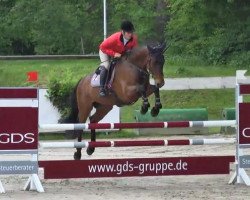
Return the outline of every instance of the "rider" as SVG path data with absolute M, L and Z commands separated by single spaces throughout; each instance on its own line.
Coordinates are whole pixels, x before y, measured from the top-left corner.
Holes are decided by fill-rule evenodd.
M 132 22 L 126 20 L 121 23 L 121 31 L 117 32 L 113 34 L 102 42 L 100 45 L 99 50 L 99 54 L 101 62 L 100 70 L 100 89 L 99 94 L 100 96 L 104 96 L 106 95 L 105 88 L 106 77 L 110 66 L 110 59 L 111 57 L 115 58 L 119 58 L 124 53 L 128 50 L 130 50 L 134 47 L 137 46 L 138 40 L 137 42 L 137 37 L 134 33 L 133 35 L 134 30 L 134 26 L 133 26 Z

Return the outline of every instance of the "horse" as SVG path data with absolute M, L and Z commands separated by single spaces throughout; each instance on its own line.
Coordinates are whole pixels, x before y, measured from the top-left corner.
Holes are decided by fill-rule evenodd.
M 111 109 L 116 105 L 119 107 L 134 104 L 141 96 L 143 101 L 140 112 L 144 114 L 147 112 L 150 105 L 148 101 L 148 96 L 154 93 L 155 97 L 155 105 L 151 110 L 151 115 L 156 117 L 162 107 L 159 90 L 164 84 L 164 80 L 163 67 L 165 62 L 164 53 L 167 50 L 165 42 L 156 46 L 145 46 L 137 47 L 131 50 L 130 53 L 124 55 L 116 61 L 115 67 L 115 71 L 112 84 L 107 95 L 103 97 L 99 96 L 99 87 L 91 87 L 91 79 L 94 74 L 90 74 L 79 80 L 71 95 L 71 104 L 70 113 L 68 119 L 63 122 L 66 123 L 85 123 L 88 118 L 89 117 L 90 123 L 97 123 L 104 118 Z M 74 160 L 81 160 L 81 148 L 76 148 L 76 152 L 74 154 Z M 75 134 L 79 143 L 82 139 L 83 130 L 75 132 Z M 86 151 L 89 156 L 95 151 L 95 147 L 88 147 Z M 91 141 L 96 141 L 96 137 L 95 130 L 91 130 Z M 154 84 L 150 84 L 150 76 L 151 74 L 154 80 Z M 89 116 L 93 108 L 97 109 L 92 116 Z

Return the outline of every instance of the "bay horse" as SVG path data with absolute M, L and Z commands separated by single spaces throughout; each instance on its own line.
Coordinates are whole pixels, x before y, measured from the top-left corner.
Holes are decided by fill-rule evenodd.
M 153 47 L 149 46 L 137 47 L 133 49 L 130 53 L 122 56 L 117 62 L 115 66 L 115 72 L 109 93 L 104 97 L 99 96 L 99 87 L 92 87 L 90 83 L 93 74 L 86 76 L 79 81 L 71 95 L 71 106 L 69 118 L 63 121 L 66 123 L 85 123 L 88 118 L 88 116 L 91 123 L 97 123 L 104 118 L 114 105 L 120 106 L 130 105 L 136 102 L 140 98 L 142 97 L 143 103 L 141 107 L 141 113 L 145 114 L 150 106 L 147 97 L 153 93 L 155 94 L 155 105 L 151 110 L 151 116 L 157 116 L 162 106 L 160 99 L 159 89 L 164 85 L 164 80 L 163 67 L 165 62 L 164 53 L 167 50 L 165 42 L 161 44 Z M 74 159 L 77 160 L 81 159 L 81 148 L 76 148 L 77 151 L 74 154 Z M 83 131 L 74 131 L 78 138 L 78 142 L 82 140 L 82 135 Z M 89 156 L 94 152 L 95 148 L 89 146 L 86 151 Z M 95 130 L 91 130 L 91 141 L 96 141 L 96 137 Z M 154 80 L 154 85 L 150 84 L 150 76 L 151 74 Z M 89 116 L 93 108 L 97 108 L 95 112 L 92 116 Z

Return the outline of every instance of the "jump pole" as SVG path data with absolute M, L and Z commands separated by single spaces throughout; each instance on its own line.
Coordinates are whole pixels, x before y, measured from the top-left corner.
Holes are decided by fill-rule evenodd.
M 194 145 L 208 145 L 229 144 L 235 144 L 237 139 L 233 138 L 223 138 L 217 139 L 209 138 L 207 139 L 185 139 L 179 140 L 175 139 L 161 140 L 133 140 L 111 141 L 102 141 L 92 142 L 84 141 L 80 142 L 74 141 L 76 142 L 39 142 L 40 148 L 81 148 L 96 147 L 94 148 L 101 147 L 125 147 L 146 146 L 173 146 Z
M 181 121 L 159 122 L 152 122 L 126 123 L 95 123 L 63 124 L 39 124 L 39 128 L 43 130 L 48 130 L 46 129 L 53 130 L 61 131 L 70 130 L 81 130 L 102 129 L 122 129 L 149 128 L 178 128 L 199 127 L 211 127 L 232 126 L 236 126 L 236 120 L 212 120 L 210 121 Z

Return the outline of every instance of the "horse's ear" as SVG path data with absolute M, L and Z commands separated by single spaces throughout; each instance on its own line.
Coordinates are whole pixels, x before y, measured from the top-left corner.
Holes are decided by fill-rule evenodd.
M 162 50 L 163 54 L 166 50 L 167 52 L 167 50 L 170 46 L 170 44 L 167 45 L 167 43 L 165 41 L 162 45 Z
M 166 47 L 167 45 L 167 43 L 166 42 L 163 42 L 160 47 L 163 51 Z
M 163 54 L 168 48 L 169 48 L 170 44 L 167 45 L 166 38 L 163 38 L 160 42 L 160 47 Z
M 166 45 L 163 51 L 164 53 L 170 46 L 170 44 Z
M 168 49 L 169 45 L 167 47 L 166 42 L 163 42 L 163 43 L 156 45 L 158 46 L 152 47 L 149 45 L 147 45 L 147 47 L 149 51 L 151 54 L 158 53 L 163 53 Z
M 163 42 L 160 46 L 160 48 L 161 52 L 165 52 L 166 44 L 166 42 Z

